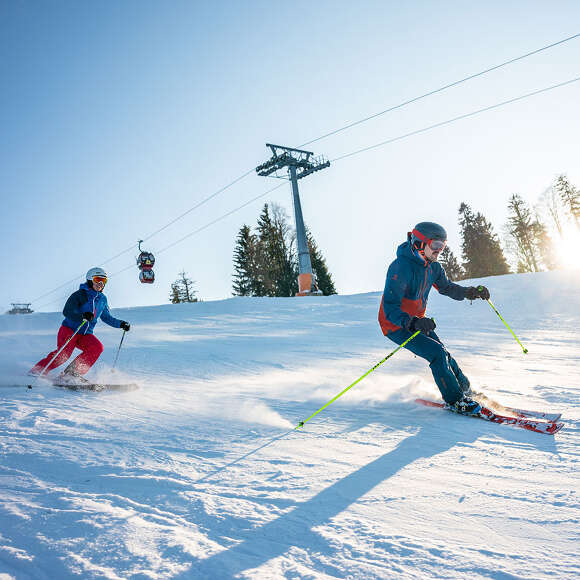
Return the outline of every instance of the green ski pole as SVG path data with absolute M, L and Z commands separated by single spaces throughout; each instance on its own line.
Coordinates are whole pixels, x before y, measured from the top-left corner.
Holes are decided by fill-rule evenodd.
M 521 347 L 523 351 L 524 355 L 528 353 L 528 349 L 524 347 L 518 338 L 504 319 L 489 298 L 486 300 L 490 306 L 508 329 L 512 335 Z M 479 285 L 478 290 L 480 290 L 484 287 L 480 286 Z
M 298 424 L 294 429 L 298 429 L 304 426 L 304 424 L 310 420 L 319 413 L 335 401 L 350 389 L 375 370 L 382 364 L 402 348 L 421 332 L 417 331 L 384 358 L 346 388 L 306 419 Z

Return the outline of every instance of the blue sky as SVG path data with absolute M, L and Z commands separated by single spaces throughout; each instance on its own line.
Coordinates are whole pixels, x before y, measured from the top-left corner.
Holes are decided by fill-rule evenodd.
M 77 284 L 72 282 L 49 296 L 42 295 L 135 245 L 135 249 L 104 265 L 112 275 L 106 290 L 112 307 L 166 303 L 171 283 L 184 268 L 194 280 L 203 300 L 230 297 L 234 239 L 243 222 L 253 225 L 265 200 L 292 210 L 289 184 L 166 251 L 171 244 L 277 184 L 275 180 L 249 176 L 149 240 L 145 247 L 157 253 L 156 285 L 140 285 L 135 264 L 136 243 L 269 157 L 265 142 L 297 146 L 341 126 L 524 53 L 580 32 L 580 5 L 576 2 L 393 2 L 296 2 L 279 6 L 270 2 L 4 2 L 0 8 L 1 196 L 0 239 L 5 277 L 0 288 L 0 309 L 5 310 L 10 302 L 35 300 L 34 309 L 57 311 Z M 325 256 L 340 293 L 380 290 L 395 248 L 415 222 L 432 219 L 448 227 L 451 247 L 458 253 L 457 208 L 462 200 L 486 215 L 499 231 L 505 219 L 507 197 L 516 192 L 532 203 L 560 172 L 580 186 L 578 145 L 580 82 L 338 162 L 300 183 L 304 217 Z M 580 75 L 580 39 L 574 40 L 314 144 L 312 150 L 331 158 Z

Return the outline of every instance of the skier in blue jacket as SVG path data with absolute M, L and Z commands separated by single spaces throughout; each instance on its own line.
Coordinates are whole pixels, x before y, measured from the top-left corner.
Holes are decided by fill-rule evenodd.
M 103 344 L 92 334 L 98 319 L 113 327 L 129 331 L 131 326 L 128 322 L 117 319 L 110 314 L 106 296 L 102 293 L 108 278 L 103 268 L 94 267 L 88 271 L 86 277 L 86 283 L 80 285 L 80 288 L 69 297 L 63 309 L 64 319 L 57 335 L 57 348 L 36 364 L 29 373 L 35 375 L 46 374 L 68 360 L 76 347 L 82 351 L 64 371 L 59 377 L 60 381 L 67 382 L 82 381 L 82 375 L 86 374 L 100 356 L 103 350 Z M 53 358 L 66 343 L 66 346 L 54 360 Z
M 404 346 L 405 348 L 428 361 L 435 381 L 448 407 L 458 413 L 476 414 L 480 408 L 479 403 L 470 398 L 470 382 L 434 331 L 436 326 L 434 319 L 425 317 L 428 295 L 432 286 L 440 293 L 456 300 L 490 299 L 490 293 L 486 287 L 464 287 L 450 281 L 437 260 L 446 245 L 447 235 L 444 227 L 432 222 L 421 222 L 407 235 L 407 240 L 397 248 L 397 257 L 389 267 L 379 313 L 379 323 L 384 334 L 391 340 L 400 345 L 416 331 L 422 332 Z

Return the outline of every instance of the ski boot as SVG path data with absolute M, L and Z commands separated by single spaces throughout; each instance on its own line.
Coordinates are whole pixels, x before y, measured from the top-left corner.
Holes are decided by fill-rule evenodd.
M 59 374 L 54 383 L 65 386 L 81 386 L 85 384 L 89 384 L 89 381 L 79 374 L 72 365 L 69 365 L 63 372 Z
M 481 406 L 478 402 L 474 400 L 469 398 L 464 397 L 453 404 L 446 405 L 447 409 L 451 411 L 459 414 L 470 415 L 478 415 L 481 410 Z

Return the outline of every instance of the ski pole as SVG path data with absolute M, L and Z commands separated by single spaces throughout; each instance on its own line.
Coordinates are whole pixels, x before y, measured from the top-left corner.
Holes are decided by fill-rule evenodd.
M 36 383 L 41 376 L 43 375 L 46 370 L 59 355 L 76 335 L 80 330 L 84 324 L 88 322 L 85 318 L 81 323 L 75 331 L 65 343 L 52 358 L 48 363 L 36 377 L 32 383 L 28 385 L 28 388 L 32 388 Z
M 114 370 L 116 366 L 119 355 L 123 342 L 126 332 L 124 329 L 122 336 L 116 355 L 113 365 L 111 370 Z
M 335 401 L 350 389 L 375 370 L 382 364 L 402 348 L 421 332 L 417 331 L 397 347 L 384 358 L 346 388 L 306 419 L 304 421 L 300 421 L 295 428 L 295 430 L 304 426 L 304 424 L 310 420 L 319 413 Z
M 518 343 L 521 347 L 523 351 L 524 355 L 528 353 L 528 349 L 524 347 L 518 338 L 504 319 L 489 298 L 486 300 L 490 306 L 504 324 L 508 329 Z M 484 287 L 480 286 L 479 285 L 478 290 L 480 290 Z

